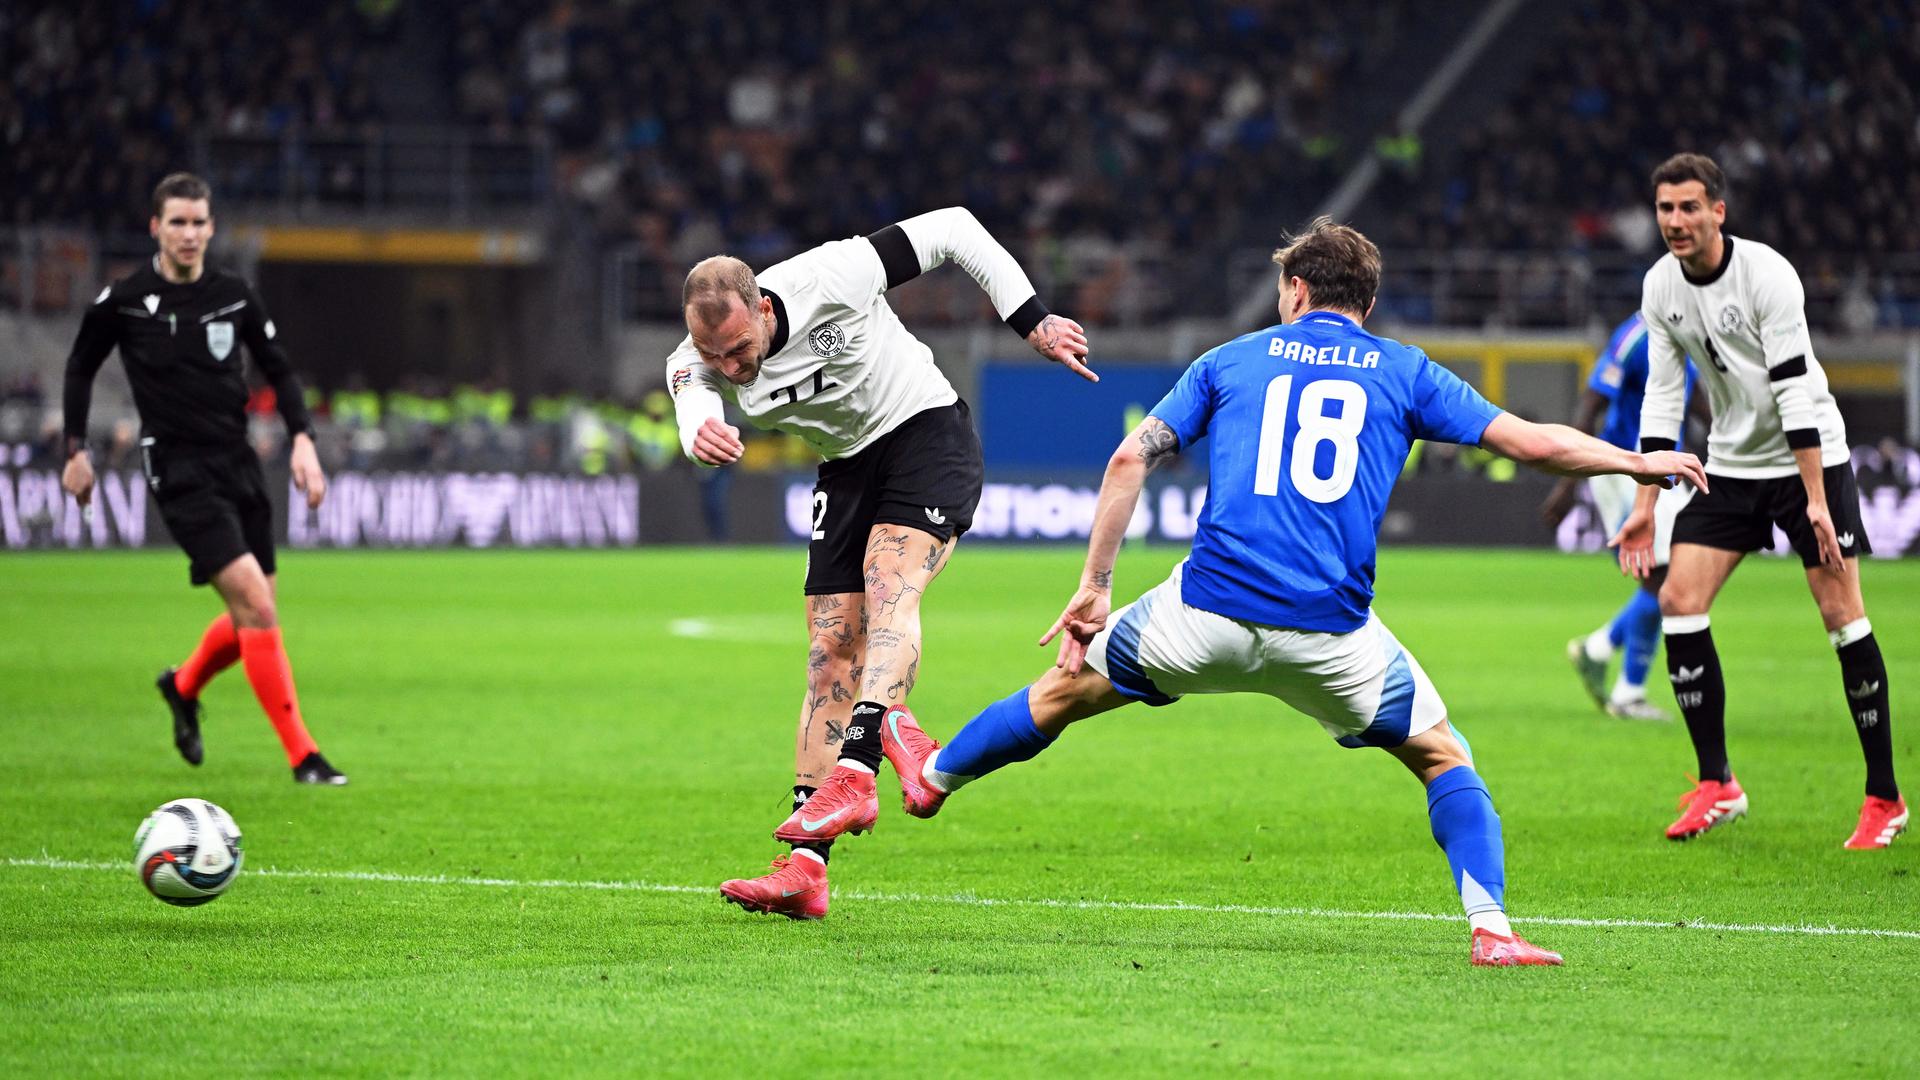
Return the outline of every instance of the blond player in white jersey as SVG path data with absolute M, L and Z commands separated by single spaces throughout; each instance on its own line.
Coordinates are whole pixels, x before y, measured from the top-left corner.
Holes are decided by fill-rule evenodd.
M 1724 177 L 1711 158 L 1683 152 L 1652 173 L 1658 224 L 1670 252 L 1646 274 L 1642 313 L 1649 332 L 1649 371 L 1641 423 L 1641 450 L 1672 449 L 1683 421 L 1683 356 L 1692 355 L 1713 407 L 1707 468 L 1711 490 L 1696 495 L 1674 522 L 1670 568 L 1660 593 L 1669 675 L 1699 761 L 1697 785 L 1682 798 L 1683 813 L 1665 832 L 1669 839 L 1684 841 L 1746 814 L 1749 800 L 1728 766 L 1724 727 L 1725 689 L 1708 615 L 1714 597 L 1746 553 L 1770 546 L 1777 525 L 1801 558 L 1813 596 L 1840 662 L 1847 700 L 1866 762 L 1866 796 L 1847 849 L 1884 848 L 1905 828 L 1909 815 L 1893 774 L 1886 668 L 1863 605 L 1858 556 L 1870 553 L 1842 419 L 1811 345 L 1800 279 L 1785 258 L 1762 243 L 1725 234 Z M 1652 565 L 1653 494 L 1645 490 L 1616 538 L 1623 570 L 1643 579 Z
M 904 706 L 922 660 L 919 602 L 971 522 L 983 485 L 981 449 L 964 401 L 886 302 L 887 291 L 951 259 L 975 278 L 1002 319 L 1040 354 L 1093 381 L 1082 327 L 1047 311 L 1021 268 L 966 209 L 948 208 L 915 217 L 864 236 L 824 244 L 756 274 L 739 259 L 719 255 L 695 265 L 686 282 L 682 305 L 689 334 L 668 360 L 667 373 L 685 453 L 701 465 L 719 467 L 738 461 L 744 446 L 722 413 L 729 402 L 756 426 L 797 435 L 824 458 L 813 495 L 813 521 L 804 591 L 811 646 L 797 736 L 793 812 L 774 834 L 795 849 L 762 878 L 725 881 L 721 894 L 744 909 L 817 919 L 829 908 L 826 863 L 831 836 L 870 829 L 878 810 L 874 773 L 882 754 L 878 720 L 889 706 Z

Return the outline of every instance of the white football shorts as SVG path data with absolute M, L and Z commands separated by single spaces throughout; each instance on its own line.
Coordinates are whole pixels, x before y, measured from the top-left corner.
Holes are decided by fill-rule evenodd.
M 1275 697 L 1312 718 L 1345 747 L 1393 747 L 1447 719 L 1444 704 L 1425 672 L 1372 611 L 1363 627 L 1345 634 L 1278 628 L 1240 620 L 1186 605 L 1181 598 L 1182 562 L 1166 581 L 1114 613 L 1088 647 L 1087 664 L 1110 680 L 1122 694 L 1158 706 L 1188 694 L 1252 692 Z
M 1619 530 L 1632 510 L 1640 485 L 1630 477 L 1616 474 L 1588 477 L 1588 487 L 1609 541 Z M 1654 554 L 1656 567 L 1669 564 L 1674 521 L 1679 513 L 1693 497 L 1695 490 L 1690 484 L 1678 483 L 1672 488 L 1660 490 L 1654 508 L 1655 523 Z

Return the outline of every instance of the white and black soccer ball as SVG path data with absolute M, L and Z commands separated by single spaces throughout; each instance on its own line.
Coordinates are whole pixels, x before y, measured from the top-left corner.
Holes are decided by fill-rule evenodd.
M 171 801 L 156 809 L 141 825 L 135 837 L 136 868 L 144 885 L 156 898 L 173 905 L 192 906 L 209 902 L 227 889 L 239 872 L 243 860 L 242 837 L 239 827 L 223 808 L 202 799 L 188 798 Z

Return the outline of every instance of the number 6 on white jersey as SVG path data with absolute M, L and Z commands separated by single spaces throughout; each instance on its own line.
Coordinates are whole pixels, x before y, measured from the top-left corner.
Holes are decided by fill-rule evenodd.
M 1338 500 L 1351 489 L 1357 471 L 1359 450 L 1357 438 L 1365 423 L 1367 396 L 1364 387 L 1350 380 L 1325 379 L 1310 383 L 1301 395 L 1298 410 L 1298 430 L 1292 444 L 1289 474 L 1294 489 L 1308 499 L 1322 504 Z M 1278 376 L 1268 384 L 1257 452 L 1254 493 L 1277 497 L 1285 428 L 1294 375 Z M 1319 443 L 1331 442 L 1335 449 L 1329 477 L 1317 476 L 1314 465 Z M 1323 414 L 1326 401 L 1337 400 L 1342 409 L 1336 417 Z

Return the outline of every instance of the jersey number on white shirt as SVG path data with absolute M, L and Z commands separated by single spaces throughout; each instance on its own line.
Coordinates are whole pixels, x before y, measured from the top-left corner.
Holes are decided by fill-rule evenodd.
M 1324 379 L 1310 383 L 1301 394 L 1298 406 L 1298 431 L 1292 443 L 1289 476 L 1295 490 L 1311 501 L 1324 504 L 1338 500 L 1351 489 L 1357 472 L 1359 451 L 1358 437 L 1365 423 L 1367 395 L 1363 386 L 1350 380 Z M 1277 496 L 1287 416 L 1294 375 L 1279 375 L 1268 384 L 1257 452 L 1254 489 L 1258 495 Z M 1334 448 L 1330 474 L 1326 477 L 1317 476 L 1314 465 L 1320 443 L 1331 443 Z M 1329 400 L 1340 402 L 1340 414 L 1328 417 L 1323 410 Z

